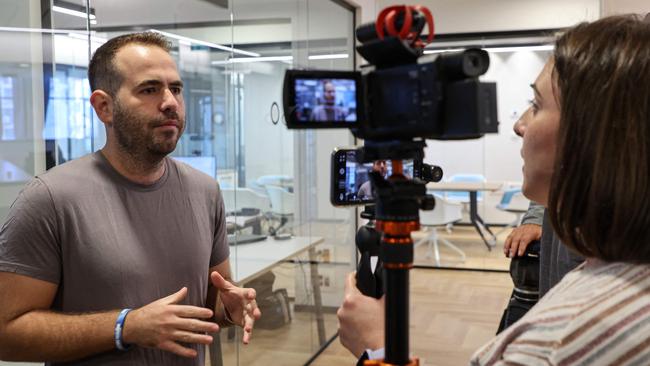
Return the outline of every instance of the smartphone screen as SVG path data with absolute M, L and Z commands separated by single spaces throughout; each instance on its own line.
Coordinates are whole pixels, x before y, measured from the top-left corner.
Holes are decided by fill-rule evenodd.
M 392 165 L 390 160 L 378 160 L 371 163 L 365 163 L 361 164 L 356 162 L 356 150 L 348 149 L 340 149 L 333 152 L 332 157 L 331 198 L 331 203 L 336 206 L 347 205 L 360 205 L 373 203 L 374 199 L 369 175 L 371 171 L 377 171 L 387 179 L 392 173 Z M 403 172 L 409 178 L 413 178 L 416 171 L 413 160 L 403 160 Z

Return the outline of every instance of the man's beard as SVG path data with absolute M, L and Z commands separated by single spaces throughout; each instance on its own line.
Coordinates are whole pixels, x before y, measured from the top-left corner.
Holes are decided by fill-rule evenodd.
M 180 119 L 176 112 L 168 112 L 163 116 L 156 118 L 147 117 L 140 115 L 135 111 L 125 108 L 117 99 L 114 105 L 113 127 L 117 142 L 120 148 L 134 159 L 134 163 L 142 163 L 146 164 L 157 163 L 174 150 L 183 130 L 186 121 Z M 161 125 L 171 119 L 176 120 L 179 125 L 179 131 L 156 132 L 154 128 Z M 174 138 L 168 134 L 177 134 Z

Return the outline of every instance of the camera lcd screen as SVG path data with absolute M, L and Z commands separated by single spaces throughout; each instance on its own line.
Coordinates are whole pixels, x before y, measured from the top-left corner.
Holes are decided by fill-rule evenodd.
M 356 162 L 356 150 L 343 150 L 337 152 L 334 156 L 333 167 L 336 166 L 333 176 L 332 182 L 333 186 L 331 199 L 333 204 L 338 205 L 365 204 L 372 203 L 374 200 L 369 173 L 374 170 L 379 172 L 386 178 L 392 174 L 392 165 L 390 160 L 378 160 L 374 162 L 361 164 Z M 410 178 L 414 177 L 414 165 L 413 160 L 403 160 L 403 171 L 406 176 Z
M 287 70 L 285 74 L 283 93 L 284 114 L 288 129 L 324 128 L 358 128 L 360 122 L 364 120 L 364 111 L 362 99 L 362 78 L 360 72 L 352 71 Z
M 354 79 L 327 79 L 295 78 L 295 95 L 296 117 L 299 122 L 348 122 L 355 123 L 357 119 L 356 83 Z

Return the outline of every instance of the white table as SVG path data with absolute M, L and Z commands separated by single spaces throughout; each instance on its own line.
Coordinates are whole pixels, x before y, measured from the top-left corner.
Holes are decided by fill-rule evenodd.
M 478 213 L 477 204 L 477 191 L 497 191 L 503 187 L 503 182 L 439 182 L 437 183 L 427 183 L 427 190 L 452 191 L 460 191 L 469 193 L 470 203 L 470 221 L 481 237 L 489 251 L 496 245 L 496 236 L 484 222 Z
M 284 261 L 311 249 L 324 240 L 322 237 L 292 237 L 291 239 L 283 240 L 276 240 L 272 238 L 268 238 L 263 241 L 233 246 L 230 247 L 230 253 L 233 278 L 238 284 L 244 284 L 263 274 Z

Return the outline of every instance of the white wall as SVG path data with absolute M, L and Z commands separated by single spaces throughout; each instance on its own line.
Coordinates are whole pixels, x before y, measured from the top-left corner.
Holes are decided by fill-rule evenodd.
M 293 176 L 293 132 L 288 130 L 281 122 L 275 125 L 271 122 L 270 113 L 272 103 L 275 102 L 282 106 L 282 83 L 284 68 L 278 64 L 268 63 L 270 73 L 252 72 L 244 75 L 244 98 L 243 135 L 245 151 L 246 182 L 264 175 L 284 175 Z M 237 67 L 239 72 L 248 67 L 261 65 L 243 64 Z
M 503 31 L 567 27 L 584 20 L 594 20 L 598 18 L 600 13 L 600 0 L 494 0 L 422 0 L 417 3 L 428 7 L 433 13 L 435 20 L 436 33 L 444 34 L 452 33 Z M 376 0 L 376 8 L 377 12 L 387 6 L 395 4 L 394 0 Z
M 549 53 L 545 52 L 522 51 L 513 53 L 491 53 L 491 65 L 487 74 L 481 78 L 485 81 L 497 81 L 497 102 L 499 126 L 499 133 L 487 135 L 479 140 L 453 141 L 441 141 L 431 140 L 427 141 L 428 146 L 425 152 L 427 163 L 443 166 L 445 177 L 461 173 L 476 173 L 485 175 L 488 180 L 511 181 L 522 181 L 521 168 L 522 162 L 519 152 L 521 145 L 521 139 L 513 133 L 513 126 L 519 116 L 528 106 L 528 102 L 533 96 L 530 86 L 543 66 Z
M 443 167 L 445 179 L 456 174 L 466 173 L 481 174 L 489 181 L 499 181 L 517 183 L 523 180 L 521 169 L 523 164 L 520 154 L 522 139 L 513 133 L 513 127 L 520 115 L 528 106 L 528 101 L 534 96 L 529 85 L 534 82 L 550 53 L 548 52 L 519 51 L 504 53 L 491 53 L 491 65 L 487 74 L 481 80 L 497 82 L 497 102 L 499 126 L 499 133 L 487 135 L 477 140 L 455 141 L 442 141 L 428 140 L 425 152 L 425 162 Z M 501 198 L 501 192 L 486 193 L 479 207 L 480 213 L 488 223 L 508 223 L 514 220 L 514 216 L 495 209 Z
M 633 13 L 646 14 L 650 12 L 650 2 L 646 0 L 601 0 L 602 6 L 602 11 L 603 15 L 611 15 L 618 14 Z

